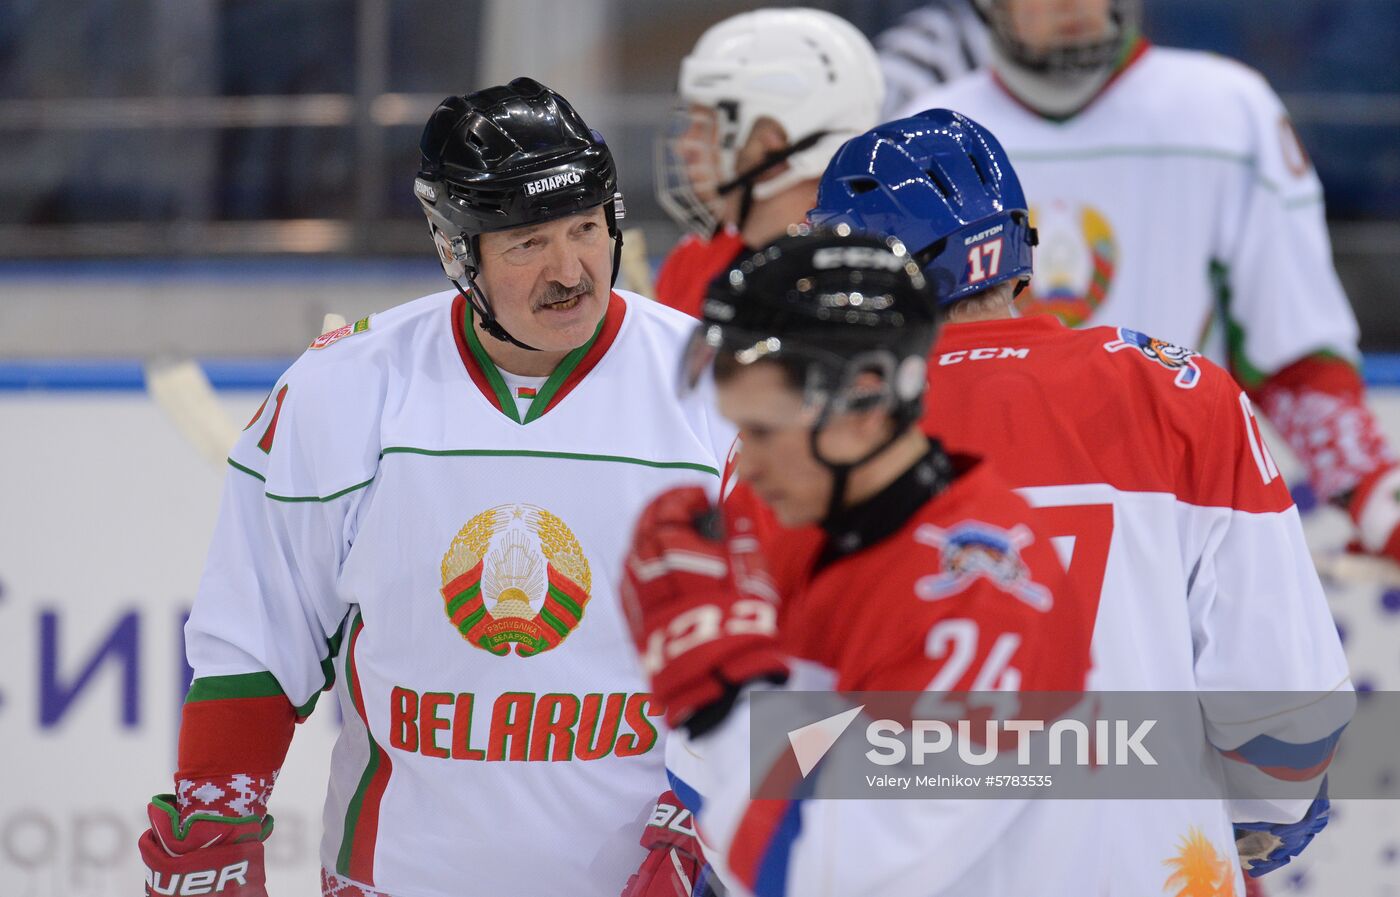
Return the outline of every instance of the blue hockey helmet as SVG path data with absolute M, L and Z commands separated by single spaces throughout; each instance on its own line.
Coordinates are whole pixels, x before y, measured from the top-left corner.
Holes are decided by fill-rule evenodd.
M 1032 271 L 1032 248 L 1037 241 L 1022 188 L 1003 148 L 990 132 L 962 114 L 946 109 L 934 109 L 878 126 L 844 144 L 829 163 L 820 182 L 816 207 L 809 216 L 813 224 L 833 228 L 844 224 L 855 230 L 895 237 L 905 245 L 920 264 L 941 305 L 947 305 L 1008 280 L 1028 281 Z

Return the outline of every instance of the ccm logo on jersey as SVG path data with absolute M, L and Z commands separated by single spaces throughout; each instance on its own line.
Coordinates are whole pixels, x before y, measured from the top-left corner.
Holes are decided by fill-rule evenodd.
M 241 887 L 247 887 L 248 861 L 241 861 L 216 870 L 212 869 L 182 874 L 175 873 L 163 881 L 159 872 L 147 869 L 146 880 L 150 894 L 186 897 L 221 893 L 229 885 L 235 883 Z
M 1028 357 L 1029 348 L 1001 347 L 982 347 L 969 350 L 958 350 L 941 354 L 938 360 L 940 366 L 954 365 L 966 361 L 1008 359 L 1012 358 L 1023 359 Z
M 577 184 L 581 181 L 581 175 L 575 171 L 570 171 L 525 183 L 525 191 L 528 196 L 533 196 L 542 192 L 551 191 L 561 186 Z

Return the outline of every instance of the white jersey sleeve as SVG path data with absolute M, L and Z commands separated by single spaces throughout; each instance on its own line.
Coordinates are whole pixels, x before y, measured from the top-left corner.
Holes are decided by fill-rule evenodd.
M 1195 656 L 1195 685 L 1199 691 L 1209 740 L 1225 756 L 1232 795 L 1231 815 L 1235 822 L 1290 822 L 1299 819 L 1319 789 L 1341 733 L 1354 712 L 1355 700 L 1345 656 L 1304 537 L 1301 521 L 1268 450 L 1247 397 L 1239 392 L 1236 401 L 1218 409 L 1209 431 L 1220 452 L 1204 470 L 1202 492 L 1233 495 L 1226 507 L 1183 505 L 1187 518 L 1180 529 L 1193 562 L 1186 596 Z
M 1247 387 L 1309 354 L 1325 350 L 1356 362 L 1358 333 L 1356 321 L 1333 264 L 1320 181 L 1279 97 L 1258 73 L 1230 60 L 1215 58 L 1221 102 L 1216 112 L 1228 120 L 1221 127 L 1248 129 L 1241 137 L 1250 165 L 1243 166 L 1237 195 L 1222 197 L 1217 235 L 1217 289 L 1222 302 L 1232 369 Z
M 988 53 L 986 29 L 967 0 L 935 0 L 908 13 L 893 26 L 878 35 L 874 41 L 887 88 L 883 117 L 892 120 L 900 109 L 931 87 L 942 84 L 968 73 L 984 64 Z
M 376 472 L 379 452 L 375 388 L 365 366 L 343 365 L 332 347 L 322 353 L 312 349 L 285 373 L 234 448 L 211 548 L 186 631 L 188 657 L 196 679 L 270 672 L 294 706 L 304 707 L 328 684 L 322 663 L 350 607 L 338 588 L 339 569 L 355 537 L 355 514 Z

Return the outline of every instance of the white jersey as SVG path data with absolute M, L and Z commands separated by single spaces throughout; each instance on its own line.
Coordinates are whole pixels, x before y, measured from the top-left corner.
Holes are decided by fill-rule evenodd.
M 1065 122 L 1047 119 L 1019 103 L 986 68 L 926 92 L 905 107 L 904 115 L 934 107 L 954 108 L 986 126 L 1004 146 L 1020 178 L 1039 234 L 1032 288 L 1022 295 L 1022 311 L 1051 311 L 1070 324 L 1126 326 L 1168 342 L 1197 349 L 1230 369 L 1247 387 L 1309 353 L 1328 351 L 1356 360 L 1357 325 L 1332 264 L 1319 181 L 1278 97 L 1259 74 L 1235 61 L 1214 54 L 1146 46 L 1089 106 Z
M 464 301 L 445 291 L 324 335 L 288 370 L 235 449 L 209 563 L 186 631 L 196 679 L 270 672 L 294 706 L 308 703 L 333 675 L 345 721 L 331 760 L 321 859 L 334 881 L 401 897 L 525 894 L 616 895 L 644 856 L 637 839 L 657 794 L 664 790 L 661 707 L 649 696 L 616 595 L 616 581 L 639 509 L 657 492 L 691 482 L 715 488 L 733 432 L 711 412 L 711 394 L 677 400 L 677 359 L 694 321 L 635 294 L 614 293 L 598 333 L 537 389 L 528 412 L 478 344 Z

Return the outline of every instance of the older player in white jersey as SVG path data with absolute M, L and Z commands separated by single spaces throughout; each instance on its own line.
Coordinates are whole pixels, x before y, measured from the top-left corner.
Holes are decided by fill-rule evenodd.
M 716 485 L 732 431 L 710 413 L 707 396 L 677 402 L 675 366 L 690 320 L 636 294 L 613 291 L 622 209 L 611 152 L 563 97 L 529 78 L 442 101 L 423 131 L 423 165 L 414 186 L 453 288 L 326 333 L 286 372 L 235 448 L 214 541 L 186 633 L 194 681 L 185 705 L 174 793 L 156 797 L 141 845 L 149 893 L 264 897 L 262 842 L 273 828 L 266 804 L 296 722 L 309 714 L 321 689 L 337 688 L 345 723 L 331 758 L 321 851 L 323 894 L 352 897 L 457 897 L 463 893 L 616 896 L 645 855 L 636 836 L 664 785 L 659 708 L 629 647 L 615 588 L 632 520 L 652 494 L 680 484 Z
M 1139 0 L 974 0 L 991 31 L 990 67 L 918 95 L 902 109 L 904 115 L 939 106 L 966 112 L 999 136 L 1020 173 L 1041 239 L 1034 283 L 1018 300 L 1022 313 L 1052 312 L 1071 325 L 1124 325 L 1176 344 L 1198 349 L 1230 370 L 1298 455 L 1318 496 L 1348 511 L 1365 550 L 1400 560 L 1400 467 L 1364 401 L 1355 319 L 1331 262 L 1320 183 L 1279 99 L 1259 73 L 1219 55 L 1153 46 L 1139 32 Z

